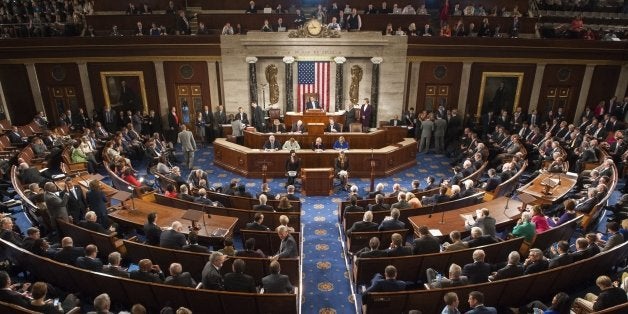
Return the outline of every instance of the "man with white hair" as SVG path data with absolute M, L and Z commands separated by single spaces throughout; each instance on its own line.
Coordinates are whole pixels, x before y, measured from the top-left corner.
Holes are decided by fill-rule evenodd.
M 276 255 L 272 256 L 270 260 L 276 260 L 280 258 L 293 258 L 298 256 L 298 252 L 297 245 L 295 240 L 289 232 L 287 226 L 279 226 L 277 229 L 277 233 L 281 241 L 279 250 Z
M 183 225 L 178 221 L 174 221 L 171 226 L 171 228 L 162 232 L 160 238 L 160 247 L 172 249 L 176 249 L 181 250 L 187 243 L 185 236 L 182 232 L 183 230 Z
M 468 277 L 471 284 L 482 283 L 488 281 L 488 277 L 491 273 L 491 265 L 485 262 L 484 263 L 485 256 L 485 252 L 480 249 L 473 251 L 473 263 L 466 264 L 463 269 L 462 274 Z
M 371 211 L 366 211 L 363 216 L 363 220 L 361 221 L 354 222 L 354 223 L 346 232 L 347 236 L 351 236 L 352 232 L 357 232 L 376 231 L 378 228 L 378 224 L 373 222 L 373 215 Z
M 221 274 L 221 269 L 225 260 L 227 257 L 220 252 L 216 251 L 210 255 L 209 260 L 204 267 L 202 271 L 202 283 L 204 289 L 215 290 L 224 290 L 224 280 Z
M 398 202 L 391 205 L 391 209 L 394 208 L 403 209 L 410 208 L 410 206 L 406 200 L 406 193 L 404 192 L 399 192 L 398 195 Z
M 388 195 L 388 197 L 397 197 L 398 195 L 401 191 L 401 187 L 399 183 L 395 183 L 394 185 L 393 183 L 393 192 Z M 414 181 L 413 182 L 414 184 Z
M 259 197 L 259 203 L 261 204 L 255 205 L 253 206 L 253 210 L 257 212 L 260 211 L 275 211 L 273 207 L 267 204 L 268 197 L 264 194 L 260 194 Z
M 377 195 L 381 194 L 385 194 L 383 192 L 384 188 L 384 184 L 382 183 L 378 183 L 375 188 L 375 191 L 373 191 L 369 193 L 367 198 L 370 199 L 374 199 Z
M 462 268 L 458 264 L 452 263 L 449 268 L 449 272 L 448 277 L 437 278 L 437 273 L 434 269 L 430 268 L 426 269 L 427 277 L 430 288 L 440 288 L 456 286 L 461 286 L 469 284 L 468 277 L 462 275 Z
M 183 272 L 182 265 L 178 263 L 172 263 L 169 268 L 170 275 L 165 279 L 164 284 L 176 286 L 189 287 L 195 287 L 196 283 L 189 272 Z
M 508 258 L 507 265 L 496 272 L 493 275 L 489 276 L 489 280 L 492 281 L 510 278 L 521 276 L 524 272 L 523 268 L 520 264 L 520 255 L 517 251 L 513 251 L 509 253 Z
M 94 299 L 93 303 L 95 311 L 91 312 L 87 312 L 90 313 L 100 314 L 103 313 L 112 313 L 109 311 L 110 309 L 111 304 L 110 297 L 105 293 L 99 295 Z

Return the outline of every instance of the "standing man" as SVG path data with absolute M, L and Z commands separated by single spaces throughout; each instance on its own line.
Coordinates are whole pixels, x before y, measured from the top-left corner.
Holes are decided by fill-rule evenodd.
M 369 127 L 370 129 L 371 122 L 372 106 L 371 108 L 369 100 L 370 99 L 366 98 L 364 100 L 365 102 L 361 107 L 360 111 L 362 124 L 363 126 L 363 131 L 368 132 Z
M 307 101 L 306 104 L 306 108 L 307 110 L 312 109 L 322 109 L 318 101 L 318 100 L 315 99 L 315 97 L 311 96 L 310 95 L 308 103 Z
M 433 114 L 431 112 L 427 118 L 421 122 L 421 126 L 419 128 L 421 136 L 420 135 L 420 140 L 419 153 L 425 152 L 429 152 L 431 138 L 434 130 Z
M 184 154 L 185 162 L 189 169 L 192 169 L 193 164 L 194 160 L 194 153 L 196 150 L 196 143 L 193 136 L 192 132 L 188 130 L 185 125 L 181 125 L 181 132 L 179 132 L 177 142 L 181 144 Z
M 207 139 L 207 143 L 212 143 L 213 139 L 213 132 L 212 123 L 213 117 L 211 112 L 208 106 L 206 104 L 202 113 L 203 119 L 205 122 L 205 132 Z
M 57 195 L 57 187 L 53 182 L 49 181 L 44 186 L 45 193 L 44 198 L 50 217 L 52 227 L 58 232 L 57 223 L 57 218 L 69 224 L 69 217 L 67 209 L 67 205 L 69 197 L 69 195 L 63 192 L 59 192 L 59 195 Z
M 227 123 L 227 117 L 222 105 L 219 105 L 216 112 L 214 114 L 213 124 L 215 137 L 217 138 L 222 137 L 222 125 Z
M 176 132 L 178 131 L 180 121 L 178 116 L 177 115 L 176 111 L 176 107 L 172 106 L 170 113 L 168 115 L 168 124 L 169 128 L 167 133 L 166 138 L 169 142 L 174 142 Z
M 441 114 L 438 114 L 436 119 L 434 122 L 434 131 L 435 145 L 435 149 L 437 154 L 441 154 L 444 152 L 445 146 L 445 140 L 444 142 L 447 125 L 447 121 L 445 120 Z
M 255 127 L 258 132 L 264 132 L 264 115 L 261 107 L 258 106 L 256 102 L 252 102 L 251 104 L 252 108 L 251 107 L 252 115 L 252 125 Z
M 117 116 L 115 111 L 110 108 L 112 107 L 106 105 L 103 112 L 104 126 L 107 132 L 111 133 L 115 133 L 116 129 L 117 122 L 116 120 Z
M 242 107 L 238 107 L 238 112 L 234 117 L 235 120 L 237 120 L 241 121 L 242 124 L 247 125 L 249 124 L 249 121 L 247 115 L 244 111 Z

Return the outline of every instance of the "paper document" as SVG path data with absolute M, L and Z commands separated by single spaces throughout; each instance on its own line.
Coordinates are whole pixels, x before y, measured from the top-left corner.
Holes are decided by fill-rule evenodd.
M 429 229 L 430 234 L 433 236 L 441 236 L 443 235 L 441 231 L 438 229 Z

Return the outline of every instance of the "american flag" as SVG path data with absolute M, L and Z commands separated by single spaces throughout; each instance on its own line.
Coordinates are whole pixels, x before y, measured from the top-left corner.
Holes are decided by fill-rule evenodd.
M 318 100 L 320 105 L 326 112 L 330 99 L 329 95 L 330 67 L 329 62 L 300 61 L 298 64 L 298 84 L 297 91 L 298 107 L 304 112 L 305 106 L 304 94 L 311 93 L 318 93 Z

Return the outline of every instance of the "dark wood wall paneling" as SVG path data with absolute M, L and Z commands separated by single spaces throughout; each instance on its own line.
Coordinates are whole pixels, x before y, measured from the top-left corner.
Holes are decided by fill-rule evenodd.
M 467 102 L 466 112 L 472 116 L 476 114 L 478 106 L 478 101 L 481 87 L 482 75 L 485 72 L 523 72 L 524 74 L 523 82 L 519 102 L 519 104 L 524 112 L 528 111 L 530 96 L 535 78 L 536 64 L 506 64 L 484 63 L 476 63 L 472 64 Z
M 149 110 L 154 110 L 159 113 L 159 102 L 154 64 L 151 62 L 128 62 L 124 63 L 120 62 L 114 63 L 87 63 L 94 104 L 94 108 L 100 113 L 103 109 L 105 104 L 105 100 L 102 87 L 100 74 L 101 72 L 122 71 L 142 71 L 144 77 L 148 109 Z
M 603 99 L 608 107 L 608 101 L 614 96 L 620 96 L 617 98 L 622 99 L 624 95 L 614 95 L 621 70 L 621 66 L 611 65 L 599 65 L 595 67 L 593 74 L 589 91 L 586 105 L 592 109 Z
M 583 77 L 586 66 L 584 65 L 565 65 L 549 64 L 545 67 L 542 84 L 538 101 L 537 112 L 543 113 L 553 109 L 557 111 L 557 105 L 553 108 L 549 107 L 546 97 L 551 89 L 555 88 L 559 89 L 564 88 L 569 88 L 569 95 L 567 104 L 563 108 L 567 121 L 573 121 L 574 116 L 577 105 Z
M 46 114 L 51 122 L 55 123 L 60 113 L 53 109 L 54 105 L 52 96 L 53 94 L 53 88 L 57 87 L 62 88 L 73 88 L 76 96 L 78 106 L 86 111 L 84 96 L 79 72 L 78 65 L 74 63 L 62 63 L 58 64 L 52 63 L 39 63 L 35 64 L 39 83 L 46 112 Z M 53 70 L 57 74 L 53 75 Z
M 33 97 L 25 64 L 0 64 L 0 79 L 4 93 L 8 115 L 11 119 L 12 124 L 17 125 L 23 125 L 31 122 L 37 111 Z
M 421 62 L 419 72 L 419 80 L 417 88 L 416 112 L 420 112 L 425 109 L 426 88 L 428 85 L 435 86 L 448 86 L 448 93 L 447 97 L 448 101 L 446 108 L 449 109 L 453 109 L 457 108 L 461 80 L 462 66 L 462 62 Z M 441 79 L 437 78 L 435 73 L 437 68 L 444 67 L 446 70 L 445 75 Z
M 164 62 L 164 68 L 167 92 L 168 94 L 168 103 L 172 106 L 177 103 L 176 98 L 177 94 L 177 90 L 176 86 L 179 84 L 200 85 L 203 98 L 203 105 L 208 105 L 211 109 L 216 107 L 220 104 L 211 104 L 210 91 L 208 75 L 208 66 L 206 62 Z M 187 79 L 182 76 L 180 71 L 181 67 L 187 65 L 191 67 L 193 71 L 193 75 Z

